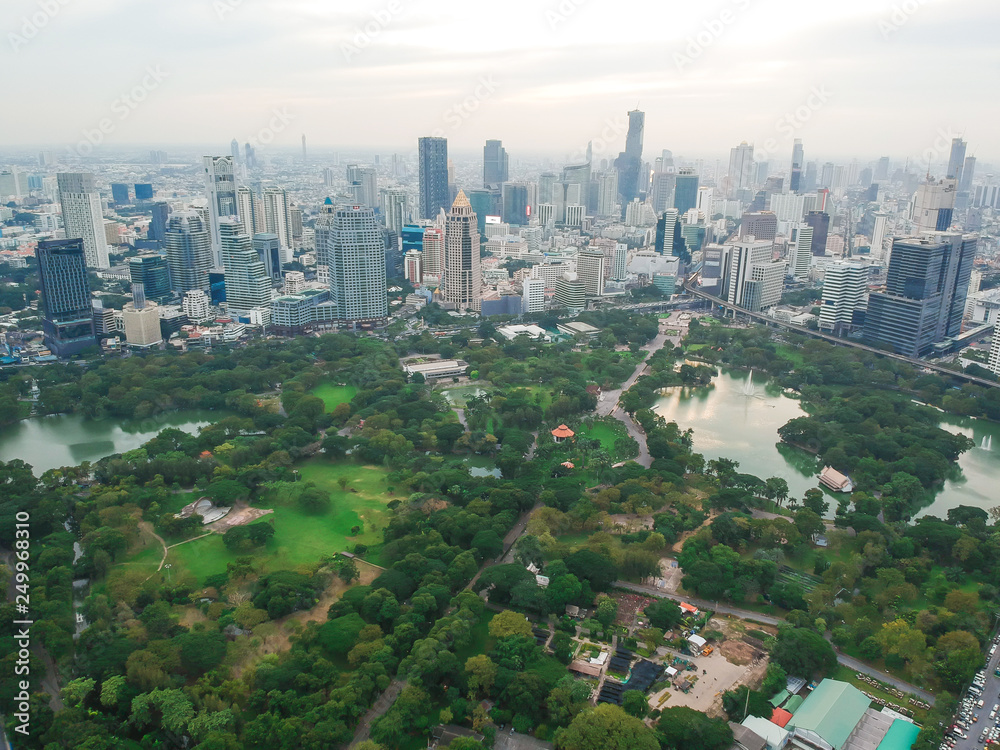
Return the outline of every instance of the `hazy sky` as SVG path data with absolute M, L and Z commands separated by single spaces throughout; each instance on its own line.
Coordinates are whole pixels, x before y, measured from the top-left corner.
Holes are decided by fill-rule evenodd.
M 479 148 L 486 137 L 502 138 L 512 155 L 543 152 L 568 156 L 593 139 L 598 159 L 623 148 L 626 109 L 646 110 L 646 156 L 668 147 L 679 155 L 715 157 L 745 139 L 787 161 L 793 136 L 804 139 L 807 159 L 921 155 L 954 134 L 966 136 L 970 152 L 985 160 L 998 157 L 1000 4 L 995 0 L 729 0 L 718 2 L 634 0 L 463 0 L 73 0 L 4 0 L 0 16 L 4 102 L 0 123 L 0 147 L 102 141 L 110 146 L 137 144 L 217 144 L 223 153 L 232 137 L 292 146 L 306 133 L 312 145 L 413 150 L 417 136 L 439 132 L 456 150 Z M 121 99 L 134 90 L 141 102 Z

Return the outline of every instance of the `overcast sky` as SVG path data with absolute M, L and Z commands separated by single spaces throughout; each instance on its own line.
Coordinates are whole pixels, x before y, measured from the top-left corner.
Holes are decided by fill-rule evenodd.
M 664 147 L 691 157 L 716 157 L 745 139 L 787 161 L 793 136 L 804 139 L 807 159 L 918 157 L 952 135 L 965 135 L 971 153 L 986 161 L 999 157 L 1000 2 L 993 0 L 727 0 L 720 2 L 657 0 L 478 0 L 11 0 L 4 0 L 0 16 L 4 102 L 0 122 L 0 147 L 75 144 L 103 123 L 105 144 L 218 144 L 224 153 L 231 138 L 270 140 L 281 146 L 296 146 L 304 132 L 312 145 L 412 151 L 418 136 L 439 132 L 455 150 L 480 148 L 484 138 L 502 138 L 512 155 L 536 153 L 569 156 L 594 139 L 598 158 L 624 147 L 624 113 L 638 104 L 646 115 L 645 154 L 651 159 Z M 134 89 L 144 102 L 123 102 L 120 97 Z

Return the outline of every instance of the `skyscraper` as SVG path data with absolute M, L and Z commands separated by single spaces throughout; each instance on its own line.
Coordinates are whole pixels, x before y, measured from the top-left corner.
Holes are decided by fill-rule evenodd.
M 788 252 L 789 258 L 789 274 L 799 281 L 803 281 L 808 278 L 813 260 L 812 246 L 814 229 L 808 225 L 801 222 L 792 226 Z
M 58 357 L 69 357 L 97 344 L 87 272 L 84 242 L 80 237 L 71 239 L 39 241 L 36 252 L 42 298 L 44 344 Z
M 959 185 L 959 191 L 965 193 L 971 192 L 975 174 L 976 160 L 975 156 L 966 157 L 962 172 L 962 176 Z
M 484 164 L 483 181 L 484 187 L 498 187 L 509 180 L 509 165 L 507 153 L 500 140 L 487 140 L 484 149 Z
M 584 287 L 585 294 L 589 297 L 598 297 L 604 295 L 605 277 L 605 254 L 600 248 L 584 248 L 577 255 L 577 274 Z
M 953 138 L 948 168 L 946 176 L 948 178 L 955 179 L 959 185 L 962 181 L 964 164 L 966 155 L 967 143 L 960 138 Z
M 628 113 L 629 123 L 625 149 L 614 162 L 619 176 L 619 192 L 622 203 L 622 217 L 624 218 L 625 207 L 639 196 L 640 190 L 645 190 L 645 180 L 641 179 L 645 113 L 636 109 Z
M 655 233 L 654 246 L 655 251 L 662 255 L 674 255 L 674 249 L 677 243 L 675 238 L 679 232 L 679 210 L 671 208 L 662 213 L 657 221 Z
M 423 272 L 425 276 L 431 275 L 439 279 L 443 276 L 445 258 L 444 243 L 444 231 L 436 227 L 428 227 L 423 231 L 422 246 L 423 257 L 422 255 Z
M 793 149 L 791 167 L 789 188 L 791 192 L 796 193 L 800 191 L 802 180 L 802 175 L 804 164 L 804 149 L 801 139 L 795 139 L 793 143 Z
M 445 228 L 443 289 L 445 302 L 450 303 L 460 310 L 479 311 L 481 307 L 482 291 L 482 277 L 480 267 L 480 238 L 477 228 L 477 219 L 465 194 L 460 191 L 447 217 Z
M 166 226 L 169 218 L 170 209 L 168 204 L 164 202 L 160 202 L 153 205 L 151 209 L 152 215 L 151 221 L 148 230 L 148 239 L 159 242 L 162 246 L 165 241 Z
M 502 200 L 503 206 L 502 221 L 513 226 L 519 226 L 526 225 L 529 220 L 528 185 L 521 183 L 508 183 L 503 183 L 502 192 Z
M 236 218 L 220 218 L 220 226 L 223 266 L 225 271 L 225 286 L 226 300 L 229 311 L 236 314 L 246 314 L 253 310 L 270 307 L 273 287 L 271 279 L 267 273 L 265 265 L 254 248 L 250 237 L 245 233 L 242 225 Z
M 753 146 L 744 141 L 738 146 L 731 149 L 729 168 L 729 193 L 730 197 L 736 196 L 740 191 L 752 189 L 754 178 Z
M 267 274 L 273 281 L 280 281 L 282 277 L 283 250 L 281 241 L 277 234 L 271 233 L 258 233 L 252 237 L 252 245 L 259 259 L 263 262 Z
M 130 203 L 130 194 L 129 185 L 124 183 L 112 183 L 111 186 L 113 202 L 117 205 L 126 205 Z
M 223 156 L 219 157 L 205 156 L 203 160 L 204 175 L 208 200 L 209 229 L 215 264 L 219 266 L 223 265 L 220 226 L 221 219 L 229 217 L 239 217 L 234 170 L 234 161 L 232 156 Z
M 373 208 L 379 208 L 379 197 L 376 171 L 373 167 L 349 164 L 346 171 L 347 180 L 355 203 Z
M 785 271 L 785 263 L 773 260 L 773 243 L 769 241 L 749 240 L 741 240 L 731 245 L 730 256 L 730 264 L 726 297 L 729 303 L 753 311 L 759 311 L 775 305 L 780 301 Z
M 914 357 L 923 356 L 931 352 L 933 345 L 960 332 L 977 243 L 976 236 L 934 232 L 916 238 L 898 239 L 893 242 L 885 291 L 870 294 L 864 332 L 867 340 L 889 346 L 898 353 Z
M 66 239 L 81 239 L 87 266 L 91 268 L 110 268 L 109 250 L 104 228 L 104 222 L 100 195 L 95 186 L 94 177 L 92 173 L 58 173 L 57 184 Z
M 820 257 L 825 255 L 826 251 L 830 225 L 830 215 L 823 211 L 809 211 L 805 217 L 805 223 L 812 228 L 813 232 L 812 249 L 814 256 Z
M 957 180 L 953 178 L 948 178 L 937 181 L 929 180 L 919 185 L 913 203 L 912 220 L 916 225 L 918 231 L 923 232 L 947 231 L 951 227 L 954 210 L 957 188 Z
M 283 263 L 292 261 L 294 243 L 293 239 L 289 203 L 287 193 L 283 188 L 269 187 L 263 191 L 262 200 L 264 219 L 264 232 L 277 235 L 281 243 L 283 258 Z
M 195 211 L 175 213 L 166 224 L 164 246 L 173 291 L 182 294 L 195 289 L 206 292 L 210 290 L 209 272 L 214 266 L 210 235 L 207 226 Z
M 597 215 L 604 217 L 609 217 L 615 215 L 616 211 L 618 195 L 618 173 L 614 169 L 598 174 L 598 194 Z M 669 204 L 669 195 L 664 197 L 668 202 L 664 207 Z M 654 206 L 656 205 L 654 197 Z
M 447 139 L 439 137 L 421 137 L 418 142 L 419 178 L 419 204 L 420 218 L 427 220 L 435 220 L 441 210 L 447 209 L 449 191 L 448 182 L 448 162 Z
M 888 235 L 888 226 L 889 214 L 885 213 L 877 212 L 873 215 L 873 227 L 871 239 L 870 254 L 877 259 L 882 259 L 885 255 L 885 241 Z
M 824 279 L 819 328 L 823 330 L 833 331 L 839 335 L 843 333 L 857 322 L 857 313 L 865 309 L 867 292 L 867 273 L 865 267 L 860 264 L 851 262 L 837 262 L 827 266 Z
M 141 284 L 146 297 L 151 300 L 158 301 L 171 296 L 171 290 L 170 275 L 166 257 L 161 254 L 150 254 L 134 257 L 129 259 L 130 280 L 132 285 Z
M 386 227 L 400 237 L 404 227 L 410 220 L 407 196 L 406 190 L 398 188 L 380 190 L 382 216 Z
M 759 240 L 774 240 L 777 233 L 777 216 L 771 211 L 760 211 L 751 213 L 745 213 L 742 217 L 739 230 L 739 237 L 743 239 L 749 237 L 754 237 Z
M 475 189 L 467 191 L 467 196 L 477 217 L 478 229 L 481 235 L 485 234 L 485 224 L 488 217 L 501 217 L 503 213 L 503 202 L 501 190 L 497 187 L 487 189 Z
M 697 206 L 699 180 L 699 176 L 695 170 L 690 168 L 682 168 L 677 175 L 674 197 L 674 206 L 682 217 L 691 209 Z
M 239 163 L 241 160 L 241 153 L 240 146 L 238 140 L 234 138 L 231 142 L 231 155 L 235 163 Z
M 384 240 L 382 230 L 376 219 L 374 208 L 361 206 L 341 206 L 334 211 L 327 240 L 328 249 L 331 301 L 336 307 L 336 322 L 353 328 L 383 326 L 387 319 L 387 290 Z
M 238 214 L 243 225 L 245 233 L 251 236 L 265 230 L 263 206 L 259 196 L 248 186 L 240 186 L 237 190 L 237 202 Z

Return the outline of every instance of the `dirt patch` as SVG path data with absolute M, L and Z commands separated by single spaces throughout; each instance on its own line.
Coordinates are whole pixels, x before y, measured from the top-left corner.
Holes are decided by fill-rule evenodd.
M 448 501 L 438 498 L 427 499 L 423 504 L 422 510 L 425 514 L 429 515 L 435 512 L 441 511 L 449 507 Z
M 642 530 L 652 530 L 654 527 L 654 520 L 652 515 L 615 514 L 609 516 L 616 530 L 621 529 L 628 533 L 633 533 Z
M 181 612 L 178 623 L 189 629 L 196 623 L 201 622 L 206 622 L 208 619 L 196 606 L 192 605 L 184 608 Z
M 679 554 L 683 549 L 684 544 L 688 538 L 692 537 L 702 529 L 711 524 L 720 513 L 714 509 L 710 511 L 709 516 L 698 528 L 690 531 L 683 532 L 680 538 L 673 546 L 673 551 Z
M 214 523 L 207 525 L 205 528 L 217 533 L 224 533 L 228 530 L 235 527 L 249 524 L 275 511 L 269 509 L 255 508 L 248 505 L 244 502 L 240 501 L 234 505 L 232 511 L 224 518 Z
M 719 649 L 725 658 L 731 663 L 735 665 L 743 666 L 753 663 L 756 653 L 756 649 L 750 645 L 741 641 L 727 640 L 720 645 Z

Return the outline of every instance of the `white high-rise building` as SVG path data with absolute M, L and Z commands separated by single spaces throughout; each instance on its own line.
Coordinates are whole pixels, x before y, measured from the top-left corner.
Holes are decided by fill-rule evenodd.
M 814 229 L 806 224 L 801 223 L 793 225 L 788 249 L 789 263 L 789 272 L 796 280 L 803 281 L 808 279 L 813 260 L 812 246 Z
M 204 174 L 208 204 L 209 229 L 215 266 L 223 266 L 220 224 L 221 219 L 231 217 L 239 218 L 239 211 L 235 178 L 233 156 L 204 156 L 203 161 Z
M 365 206 L 340 206 L 333 214 L 328 240 L 328 249 L 331 301 L 336 308 L 335 319 L 339 324 L 355 328 L 384 326 L 387 320 L 387 290 L 384 237 L 373 208 Z
M 355 202 L 361 205 L 377 209 L 379 196 L 377 184 L 377 173 L 373 167 L 363 166 L 353 164 L 347 166 L 347 180 Z
M 628 245 L 617 242 L 613 253 L 612 262 L 611 279 L 614 281 L 625 281 L 627 278 L 627 263 Z
M 253 310 L 270 307 L 273 286 L 264 263 L 253 246 L 251 239 L 243 230 L 242 224 L 236 217 L 222 217 L 220 221 L 220 227 L 227 308 L 231 313 L 246 314 Z
M 773 243 L 769 241 L 759 241 L 748 239 L 737 241 L 731 246 L 730 257 L 729 281 L 726 299 L 730 303 L 755 312 L 776 305 L 780 300 L 783 284 L 785 266 L 784 262 L 773 262 Z
M 303 272 L 297 271 L 290 271 L 285 274 L 284 281 L 284 292 L 287 296 L 301 293 L 305 288 L 305 276 Z
M 58 173 L 57 178 L 58 191 L 66 239 L 82 238 L 85 262 L 88 268 L 110 268 L 109 249 L 106 237 L 100 194 L 96 188 L 93 173 Z
M 329 259 L 328 255 L 329 241 L 329 235 L 333 225 L 333 218 L 336 208 L 331 199 L 326 197 L 324 204 L 320 208 L 320 214 L 316 220 L 314 232 L 315 237 L 317 281 L 322 284 L 329 284 Z
M 543 312 L 545 305 L 545 290 L 546 286 L 544 280 L 527 278 L 522 283 L 522 312 L 527 314 Z
M 381 189 L 381 209 L 384 222 L 387 229 L 395 232 L 397 237 L 402 237 L 402 229 L 410 220 L 406 191 L 398 188 Z
M 199 214 L 193 211 L 186 211 L 172 214 L 166 225 L 164 248 L 173 291 L 183 293 L 193 290 L 210 291 L 209 272 L 214 266 L 209 230 Z
M 244 232 L 251 236 L 266 231 L 263 216 L 263 207 L 259 198 L 250 187 L 242 186 L 237 189 L 237 200 L 238 214 L 244 227 Z
M 775 214 L 778 222 L 790 222 L 794 223 L 801 222 L 805 215 L 805 196 L 793 193 L 772 193 L 770 197 L 769 210 Z
M 996 330 L 993 335 L 989 352 L 988 365 L 989 369 L 996 375 L 1000 375 L 1000 330 Z
M 731 150 L 729 169 L 729 178 L 730 196 L 735 195 L 738 191 L 752 189 L 754 180 L 755 164 L 753 157 L 754 147 L 744 142 Z
M 839 332 L 852 326 L 855 312 L 866 308 L 867 300 L 867 272 L 862 264 L 850 262 L 835 262 L 827 266 L 825 274 L 819 326 L 821 330 L 835 331 Z
M 203 291 L 199 289 L 189 291 L 185 294 L 182 305 L 183 312 L 194 324 L 208 319 L 211 315 L 211 309 L 210 300 L 207 294 Z
M 586 207 L 583 205 L 567 205 L 565 215 L 565 223 L 567 227 L 581 227 L 586 213 Z
M 874 224 L 870 249 L 871 256 L 875 259 L 880 260 L 884 259 L 886 255 L 886 240 L 888 236 L 888 228 L 889 215 L 885 213 L 874 213 Z
M 480 238 L 477 225 L 477 218 L 464 191 L 460 191 L 454 202 L 446 220 L 444 244 L 444 260 L 443 287 L 445 302 L 450 303 L 460 310 L 470 310 L 478 312 L 481 308 L 482 294 L 482 276 L 480 268 Z
M 611 170 L 601 173 L 598 177 L 598 199 L 597 212 L 599 216 L 609 217 L 618 215 L 617 205 L 618 187 L 618 174 L 617 170 Z M 551 200 L 551 190 L 546 199 Z
M 557 304 L 565 307 L 571 311 L 582 311 L 586 305 L 586 293 L 583 283 L 575 272 L 566 271 L 555 283 L 554 300 Z
M 947 178 L 937 181 L 929 180 L 919 185 L 913 201 L 911 219 L 916 225 L 919 232 L 947 231 L 951 228 L 957 189 L 957 180 Z
M 966 319 L 971 318 L 976 305 L 982 282 L 983 275 L 981 271 L 973 269 L 971 273 L 967 299 L 964 315 Z
M 579 280 L 583 283 L 585 294 L 589 297 L 603 296 L 605 280 L 605 254 L 600 248 L 586 248 L 579 251 L 577 258 L 577 272 Z
M 262 202 L 264 218 L 264 232 L 274 234 L 278 236 L 284 256 L 282 262 L 290 262 L 293 257 L 293 250 L 294 245 L 289 203 L 287 193 L 283 188 L 269 187 L 264 190 L 262 197 Z

